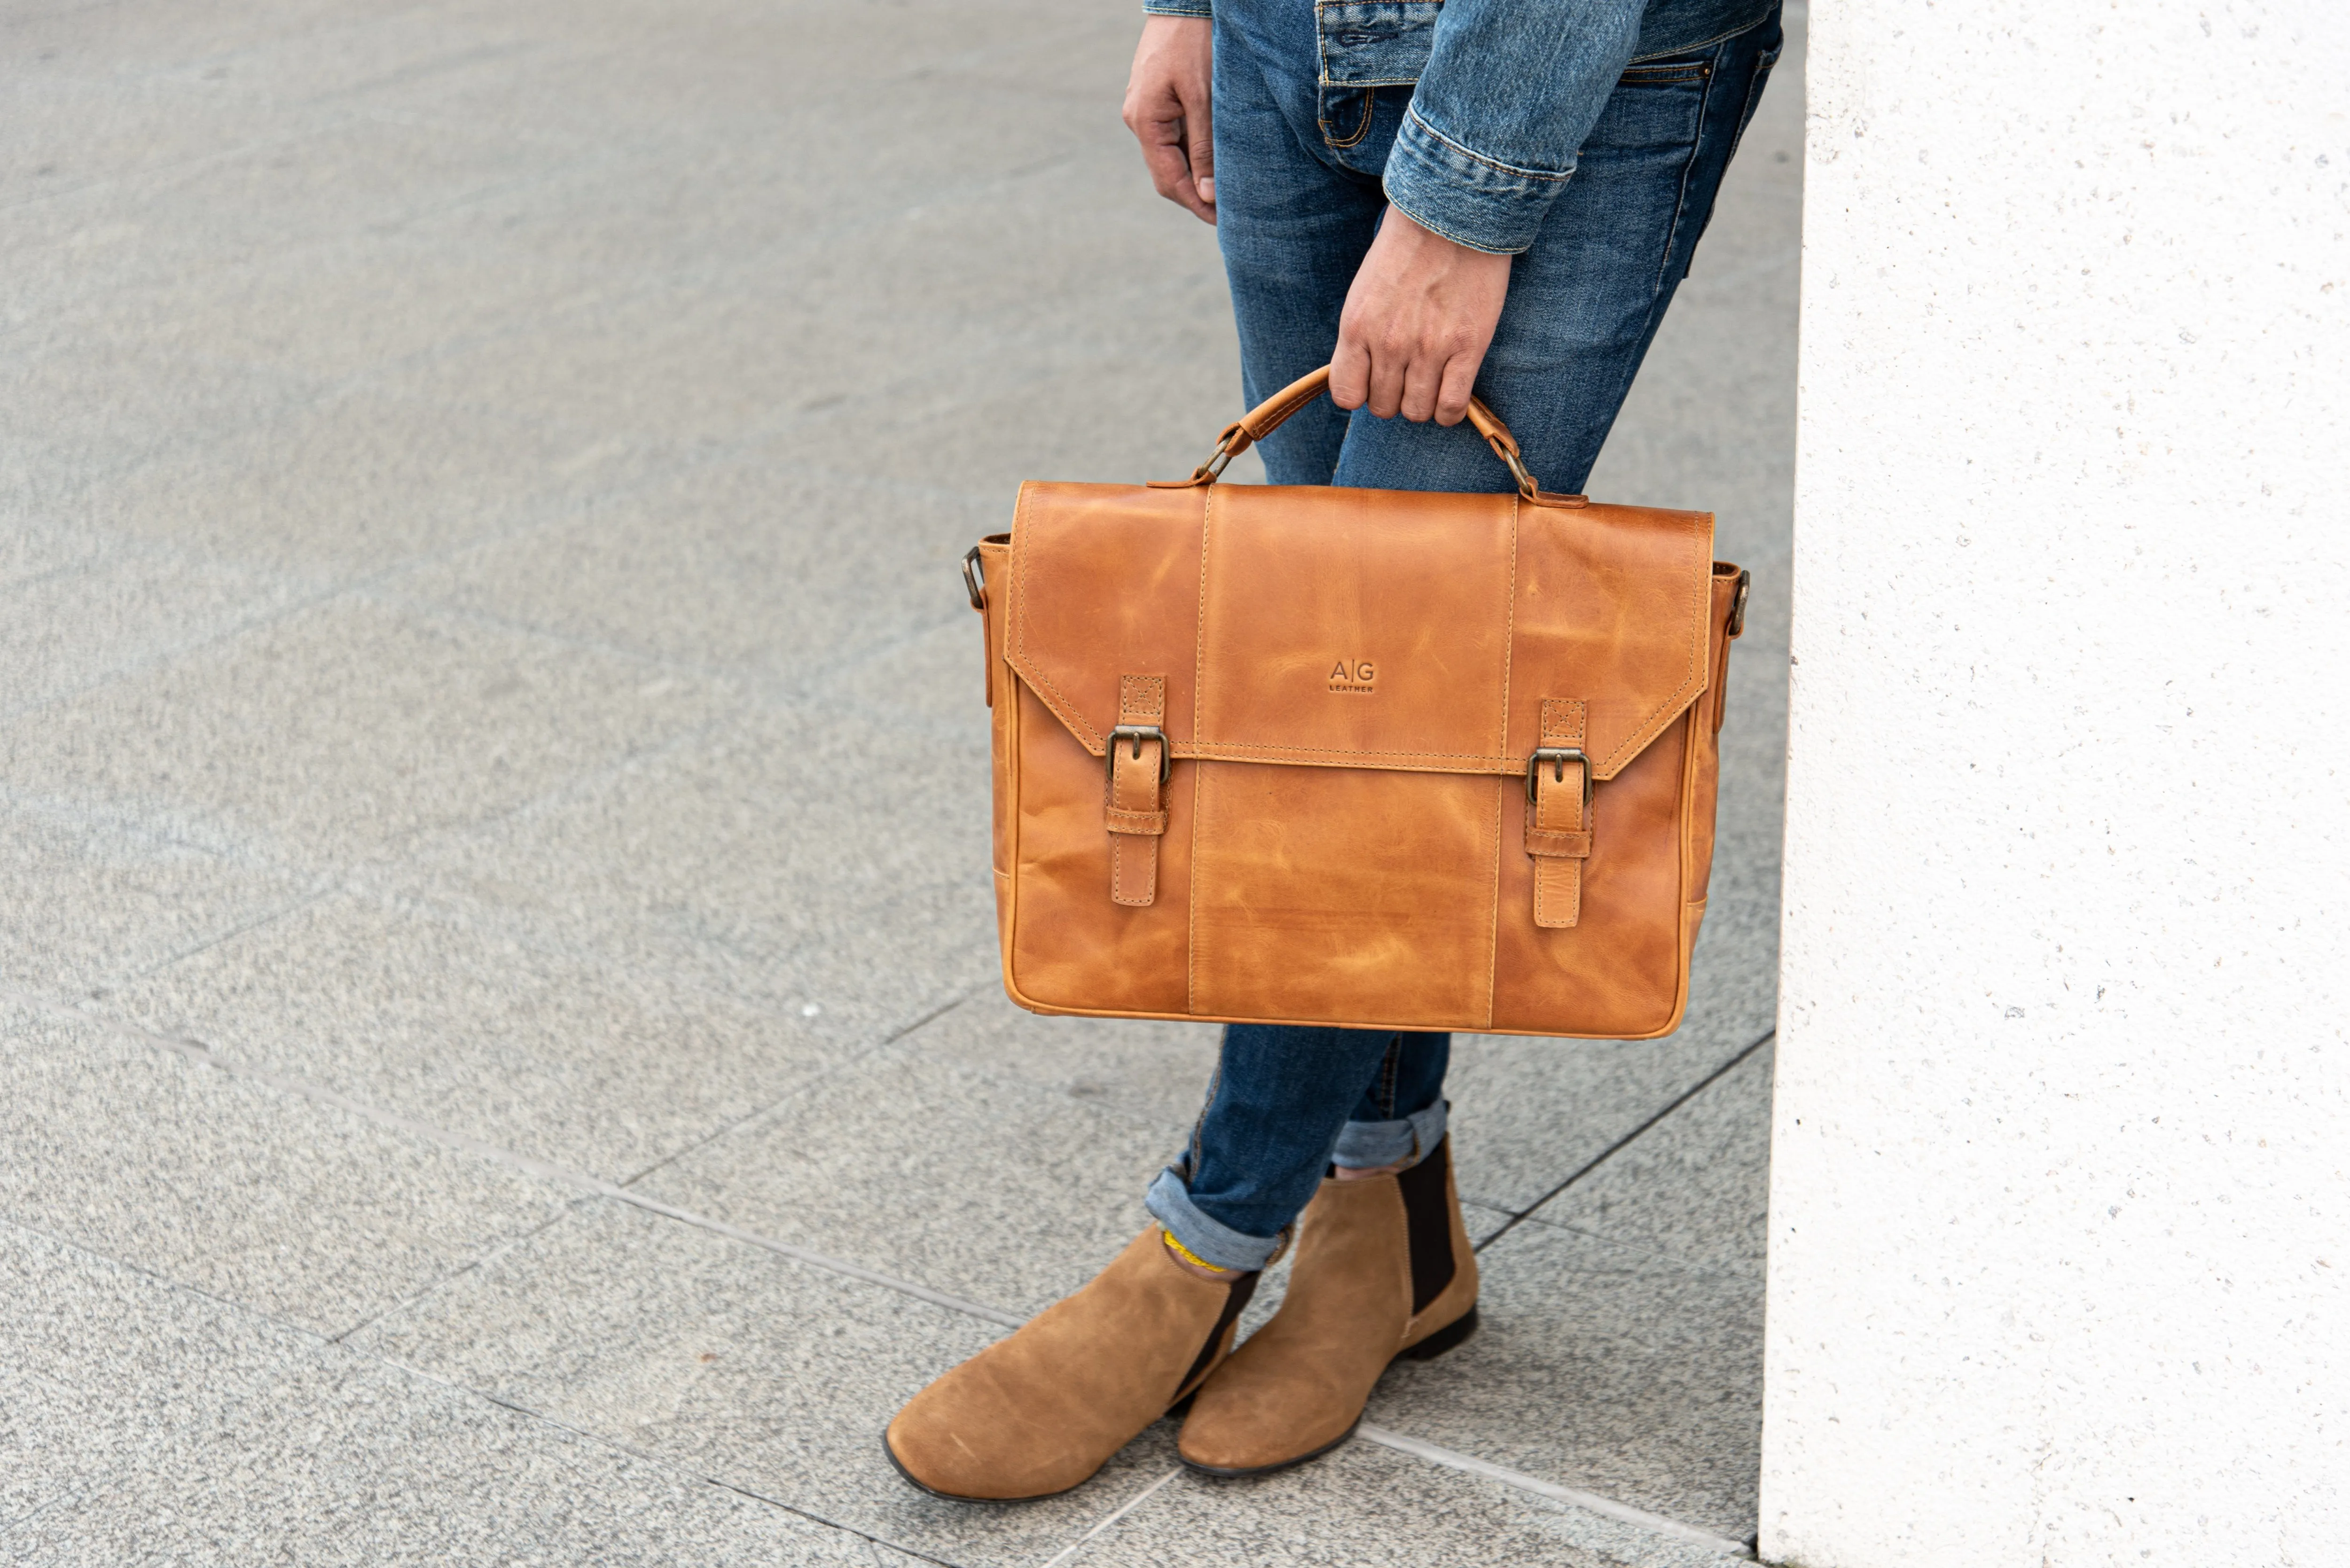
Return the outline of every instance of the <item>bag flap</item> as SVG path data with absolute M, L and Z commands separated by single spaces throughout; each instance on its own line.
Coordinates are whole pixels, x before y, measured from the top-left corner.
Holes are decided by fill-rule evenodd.
M 1712 515 L 1616 505 L 1526 505 L 1516 496 L 1220 484 L 1191 488 L 1032 483 L 1022 487 L 1012 537 L 1005 658 L 1089 753 L 1098 755 L 1118 716 L 1122 675 L 1165 679 L 1164 728 L 1174 757 L 1471 774 L 1521 774 L 1538 743 L 1544 699 L 1582 701 L 1594 777 L 1610 779 L 1707 689 Z

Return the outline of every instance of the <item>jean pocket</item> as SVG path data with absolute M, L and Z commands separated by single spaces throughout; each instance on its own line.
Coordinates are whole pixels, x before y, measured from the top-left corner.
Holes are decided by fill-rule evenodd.
M 1434 29 L 1442 6 L 1437 0 L 1321 0 L 1315 6 L 1320 84 L 1325 87 L 1407 86 L 1416 82 L 1431 53 Z
M 1628 67 L 1619 78 L 1618 87 L 1664 86 L 1682 84 L 1700 84 L 1710 79 L 1712 67 L 1711 57 L 1699 59 L 1648 61 Z
M 1705 57 L 1644 62 L 1626 68 L 1584 144 L 1586 153 L 1597 149 L 1655 150 L 1693 146 L 1701 128 L 1714 63 L 1711 53 Z

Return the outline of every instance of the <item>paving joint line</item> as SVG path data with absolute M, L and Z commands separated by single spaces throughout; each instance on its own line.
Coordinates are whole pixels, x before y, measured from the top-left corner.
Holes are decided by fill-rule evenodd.
M 1594 1493 L 1544 1480 L 1367 1423 L 1357 1427 L 1358 1436 L 1387 1448 L 1451 1469 L 1505 1484 L 1658 1533 L 1709 1548 L 1723 1554 L 1751 1559 L 1755 1555 L 1748 1544 Z
M 1506 1223 L 1483 1241 L 1473 1244 L 1472 1250 L 1481 1253 L 1544 1206 L 1728 1074 L 1775 1036 L 1775 1024 L 1716 1068 L 1705 1077 L 1601 1152 L 1523 1210 L 1513 1212 Z
M 160 1286 L 244 1315 L 281 1332 L 317 1344 L 330 1343 L 320 1329 L 291 1319 L 275 1311 L 214 1292 L 164 1273 L 136 1260 L 92 1244 L 88 1239 L 61 1233 L 19 1218 L 0 1218 L 0 1231 L 14 1230 L 122 1270 Z
M 362 1318 L 340 1331 L 327 1336 L 328 1343 L 347 1346 L 355 1335 L 431 1299 L 454 1282 L 474 1273 L 565 1221 L 573 1219 L 588 1198 L 585 1195 L 567 1203 L 543 1221 L 494 1244 L 457 1267 L 432 1280 L 414 1292 Z
M 1017 1328 L 1027 1320 L 997 1308 L 801 1247 L 633 1192 L 609 1181 L 352 1099 L 322 1085 L 225 1060 L 199 1040 L 163 1033 L 50 998 L 8 991 L 0 996 L 110 1029 L 206 1067 L 520 1170 L 528 1175 L 622 1203 L 805 1264 L 1005 1327 Z M 1368 1424 L 1358 1430 L 1370 1440 L 1426 1461 L 1584 1509 L 1658 1533 L 1752 1558 L 1747 1545 L 1668 1518 Z M 1773 1037 L 1776 1029 L 1762 1035 L 1555 1189 L 1563 1189 L 1733 1068 Z M 669 1461 L 496 1397 L 394 1362 L 387 1362 L 446 1386 L 460 1388 L 596 1441 L 663 1464 Z M 1180 1472 L 1172 1471 L 1042 1567 L 1052 1568 Z M 869 1540 L 879 1539 L 778 1501 L 775 1506 Z M 704 1477 L 714 1484 L 757 1498 L 742 1488 Z
M 1043 1563 L 1039 1568 L 1059 1568 L 1076 1555 L 1085 1546 L 1109 1530 L 1127 1515 L 1182 1473 L 1182 1467 L 1179 1465 L 1170 1469 Z
M 931 1011 L 885 1035 L 881 1039 L 795 1081 L 779 1096 L 625 1178 L 619 1185 L 629 1189 L 658 1171 L 777 1110 L 812 1088 L 870 1060 L 875 1054 L 961 1006 L 973 992 L 966 989 Z

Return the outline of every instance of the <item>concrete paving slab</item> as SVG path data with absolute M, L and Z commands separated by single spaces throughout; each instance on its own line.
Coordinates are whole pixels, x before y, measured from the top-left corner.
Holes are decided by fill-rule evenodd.
M 1184 1472 L 1064 1560 L 1072 1568 L 1312 1568 L 1340 1563 L 1350 1568 L 1437 1568 L 1512 1563 L 1555 1564 L 1571 1568 L 1632 1563 L 1645 1568 L 1707 1568 L 1722 1561 L 1719 1555 L 1509 1487 L 1434 1466 L 1359 1438 L 1321 1460 L 1266 1478 L 1224 1481 Z
M 64 0 L 35 11 L 27 7 L 9 16 L 12 42 L 28 57 L 88 78 L 120 74 L 136 78 L 165 72 L 210 80 L 208 74 L 242 53 L 289 35 L 298 38 L 365 21 L 339 0 L 255 0 L 248 5 L 203 0 L 190 4 L 109 4 L 103 0 Z
M 0 1003 L 0 1074 L 10 1085 L 0 1116 L 0 1217 L 321 1334 L 341 1334 L 560 1214 L 577 1191 L 208 1068 L 164 1048 L 82 1019 Z
M 14 494 L 31 500 L 47 513 L 99 529 L 97 500 L 106 484 L 176 442 L 193 446 L 233 440 L 324 389 L 263 367 L 164 354 L 142 343 L 110 342 L 59 332 L 53 346 L 27 337 L 38 328 L 28 326 L 10 334 L 10 354 L 0 359 L 0 416 L 11 436 L 0 453 L 0 472 Z M 76 263 L 78 235 L 68 232 L 51 245 L 55 265 L 69 272 Z M 184 517 L 190 497 L 175 498 Z
M 355 1346 L 927 1558 L 963 1564 L 1035 1564 L 1052 1556 L 1174 1466 L 1172 1430 L 1162 1421 L 1086 1485 L 1059 1498 L 1003 1509 L 951 1503 L 916 1491 L 894 1472 L 879 1447 L 879 1434 L 896 1410 L 931 1378 L 1001 1334 L 1002 1328 L 874 1285 L 843 1278 L 616 1202 L 599 1201 L 352 1339 Z
M 812 1018 L 829 1038 L 874 1042 L 994 980 L 997 947 L 983 845 L 989 833 L 984 752 L 841 712 L 774 707 L 746 712 L 705 736 L 617 771 L 581 789 L 420 850 L 406 885 L 431 901 L 460 900 L 512 920 L 540 941 Z M 908 781 L 944 774 L 983 783 L 937 794 L 910 811 Z
M 940 737 L 951 737 L 979 753 L 989 745 L 982 622 L 969 607 L 959 568 L 965 545 L 954 552 L 954 560 L 926 563 L 908 597 L 910 607 L 919 605 L 920 613 L 910 613 L 895 637 L 829 672 L 829 679 L 807 692 L 807 701 L 827 711 L 853 711 L 874 722 Z
M 1767 1048 L 1756 1053 L 1613 1158 L 1528 1216 L 1530 1220 L 1553 1223 L 1697 1267 L 1762 1279 L 1766 1235 L 1772 1054 Z
M 1454 1158 L 1463 1198 L 1515 1214 L 1534 1207 L 1573 1174 L 1734 1055 L 1738 1047 L 1711 1040 L 1674 1037 L 1659 1042 L 1575 1041 L 1466 1035 L 1457 1037 L 1446 1087 L 1457 1136 Z
M 234 1063 L 319 1084 L 363 1103 L 557 1165 L 621 1183 L 775 1101 L 790 1087 L 826 1069 L 838 1054 L 805 1021 L 691 990 L 667 977 L 530 950 L 501 931 L 479 929 L 449 914 L 338 893 L 236 934 L 124 989 L 109 1007 L 157 1032 L 195 1038 Z
M 629 478 L 636 448 L 482 410 L 460 410 L 361 388 L 270 408 L 223 440 L 160 421 L 174 443 L 121 476 L 92 487 L 84 504 L 94 524 L 122 536 L 170 543 L 320 586 L 342 584 L 519 528 L 574 504 L 597 489 Z
M 765 445 L 637 488 L 577 518 L 509 536 L 405 574 L 385 586 L 399 597 L 454 607 L 571 639 L 757 680 L 768 687 L 819 691 L 843 668 L 959 611 L 975 628 L 959 576 L 961 556 L 999 520 L 1000 508 L 962 498 L 807 472 Z M 961 646 L 964 693 L 975 691 L 983 655 L 976 634 Z M 984 708 L 976 699 L 956 706 L 974 743 L 985 745 Z
M 59 805 L 9 802 L 0 784 L 0 987 L 100 1001 L 129 979 L 317 896 L 318 884 L 262 861 L 234 844 L 187 836 L 119 814 Z
M 77 29 L 49 29 L 40 17 L 11 18 L 11 56 L 18 64 L 11 84 L 12 145 L 0 159 L 0 202 L 13 206 L 201 159 L 214 159 L 283 133 L 283 108 L 236 95 L 216 78 L 128 69 L 120 56 L 110 60 L 75 47 Z
M 1472 1246 L 1481 1247 L 1505 1228 L 1515 1217 L 1508 1211 L 1464 1199 L 1462 1204 L 1464 1220 Z
M 1221 1026 L 1149 1021 L 1046 1017 L 1025 1012 L 1010 1002 L 998 986 L 989 986 L 908 1036 L 904 1044 L 923 1061 L 1067 1097 L 1156 1131 L 1163 1161 L 1174 1158 L 1201 1111 L 1220 1050 Z
M 817 1080 L 775 1108 L 649 1176 L 637 1186 L 665 1202 L 1025 1317 L 1084 1284 L 1149 1221 L 1141 1197 L 1157 1172 L 1180 1153 L 1188 1121 L 1154 1125 L 1110 1113 L 1090 1097 L 931 1061 L 917 1034 Z
M 7 1541 L 13 1560 L 35 1568 L 93 1568 L 135 1562 L 239 1563 L 276 1560 L 368 1568 L 388 1563 L 570 1564 L 826 1564 L 870 1568 L 877 1559 L 866 1539 L 414 1376 L 331 1354 L 280 1381 L 269 1397 L 292 1405 L 279 1419 L 229 1434 L 167 1469 L 140 1468 L 111 1477 L 30 1518 Z
M 513 419 L 537 428 L 629 434 L 689 451 L 752 440 L 842 393 L 829 368 L 868 352 L 882 364 L 889 348 L 827 314 L 819 298 L 779 301 L 761 311 L 693 290 L 639 289 L 615 298 L 578 303 L 405 368 L 389 382 L 400 395 L 426 405 Z
M 0 592 L 15 591 L 54 575 L 86 567 L 101 555 L 104 543 L 92 533 L 40 514 L 37 504 L 20 491 L 0 499 Z
M 283 612 L 298 602 L 299 588 L 275 576 L 172 551 L 117 550 L 0 593 L 0 717 L 22 713 L 146 663 L 192 649 L 253 621 Z
M 473 1563 L 527 1563 L 714 1562 L 873 1564 L 874 1544 L 780 1508 L 278 1326 L 73 1248 L 0 1225 L 0 1269 L 12 1287 L 0 1306 L 0 1340 L 12 1370 L 0 1373 L 0 1525 L 11 1563 L 107 1565 L 133 1562 Z
M 229 1441 L 302 1345 L 316 1342 L 83 1250 L 0 1220 L 0 1536 L 41 1511 L 120 1475 L 179 1469 L 193 1455 Z
M 1180 287 L 1133 290 L 1101 302 L 1103 315 L 1118 320 L 1118 332 L 1090 342 L 1066 328 L 1015 360 L 995 358 L 947 367 L 875 410 L 833 416 L 842 433 L 827 439 L 827 451 L 862 462 L 883 462 L 917 483 L 963 488 L 1003 498 L 1006 520 L 987 530 L 1003 531 L 1019 483 L 1031 479 L 1135 482 L 1187 475 L 1209 453 L 1219 430 L 1241 414 L 1236 369 L 1210 357 L 1197 342 L 1200 321 L 1221 299 L 1221 281 L 1202 267 L 1195 296 Z
M 424 356 L 465 350 L 515 325 L 613 294 L 613 277 L 575 267 L 562 252 L 524 243 L 472 202 L 426 213 L 391 232 L 325 235 L 303 244 L 211 258 L 202 266 L 143 270 L 144 255 L 121 257 L 124 279 L 98 302 L 85 289 L 58 289 L 61 310 L 47 320 L 50 340 L 66 339 L 84 352 L 90 345 L 265 367 L 287 376 L 336 385 L 362 376 L 374 381 Z
M 151 224 L 147 265 L 185 260 L 197 263 L 304 244 L 358 233 L 380 233 L 518 182 L 543 177 L 566 156 L 588 158 L 593 152 L 546 134 L 486 137 L 472 127 L 390 112 L 356 111 L 329 102 L 296 105 L 279 99 L 276 133 L 213 155 L 172 162 L 112 182 Z M 203 119 L 192 118 L 183 130 L 194 151 L 203 145 Z
M 1573 1487 L 1734 1540 L 1752 1537 L 1756 1519 L 1762 1383 L 1760 1280 L 1692 1269 L 1658 1256 L 1554 1227 L 1521 1224 L 1481 1252 L 1481 1329 L 1465 1344 L 1433 1363 L 1399 1363 L 1382 1381 L 1366 1417 L 1375 1424 L 1557 1484 Z
M 24 795 L 141 812 L 153 821 L 196 824 L 270 859 L 295 865 L 349 864 L 382 854 L 421 834 L 480 822 L 709 722 L 729 701 L 721 689 L 645 662 L 445 616 L 431 617 L 347 596 L 229 637 L 182 659 L 46 708 L 37 724 L 14 724 L 0 742 L 0 778 Z

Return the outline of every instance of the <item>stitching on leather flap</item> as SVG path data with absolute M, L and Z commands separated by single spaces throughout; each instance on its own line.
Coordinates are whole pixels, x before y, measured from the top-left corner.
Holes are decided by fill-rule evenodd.
M 1163 720 L 1165 709 L 1165 680 L 1160 676 L 1122 675 L 1120 679 L 1120 722 L 1156 723 Z
M 1585 737 L 1586 707 L 1583 701 L 1572 699 L 1544 699 L 1542 703 L 1540 727 L 1542 740 L 1547 744 L 1579 745 Z
M 1103 739 L 1076 709 L 1075 703 L 1052 682 L 1049 676 L 1035 667 L 1028 657 L 1026 646 L 1027 618 L 1026 614 L 1028 562 L 1035 552 L 1020 548 L 1029 514 L 1030 498 L 1035 488 L 1034 482 L 1024 482 L 1018 492 L 1013 533 L 1014 668 L 1092 754 L 1100 755 L 1104 750 Z
M 1052 541 L 1068 525 L 1060 508 L 1116 500 L 1128 486 L 1042 486 L 1032 482 L 1022 485 L 1014 511 L 1012 547 L 1009 659 L 1013 671 L 1091 755 L 1103 755 L 1107 726 L 1118 717 L 1107 711 L 1090 716 L 1082 704 L 1096 703 L 1106 710 L 1110 671 L 1082 668 L 1083 648 L 1043 647 L 1036 642 L 1029 597 L 1036 591 L 1040 570 L 1053 559 Z M 1586 692 L 1583 743 L 1595 745 L 1592 764 L 1594 781 L 1609 781 L 1669 728 L 1673 719 L 1709 687 L 1711 587 L 1711 514 L 1694 513 L 1648 517 L 1633 525 L 1669 532 L 1649 534 L 1651 558 L 1669 537 L 1680 546 L 1670 570 L 1681 579 L 1669 597 L 1683 613 L 1664 618 L 1673 623 L 1667 636 L 1658 639 L 1639 685 L 1655 693 L 1628 731 L 1612 720 L 1590 735 L 1588 698 L 1610 694 Z M 1409 746 L 1410 731 L 1372 722 L 1360 732 L 1368 744 L 1337 746 L 1170 737 L 1170 759 L 1501 775 L 1520 774 L 1526 764 L 1525 753 L 1433 749 Z M 1118 687 L 1120 708 L 1154 705 L 1164 717 L 1170 695 L 1188 699 L 1193 722 L 1210 722 L 1213 702 L 1208 688 L 1258 679 L 1253 670 L 1210 660 L 1202 631 L 1211 561 L 1220 526 L 1220 487 L 1205 487 L 1199 494 L 1201 581 L 1187 584 L 1180 610 L 1169 604 L 1173 619 L 1191 620 L 1192 690 L 1187 694 L 1166 692 L 1164 677 L 1120 677 Z M 1518 593 L 1529 580 L 1523 556 L 1541 549 L 1541 537 L 1531 529 L 1514 528 L 1507 576 L 1512 590 L 1503 628 L 1511 633 L 1499 673 L 1505 723 L 1511 691 L 1559 675 L 1539 668 L 1520 641 L 1543 636 L 1540 599 L 1530 600 L 1528 615 L 1516 615 Z M 1503 737 L 1503 743 L 1577 743 L 1546 707 L 1535 736 Z M 1608 508 L 1596 507 L 1574 518 L 1577 527 L 1604 526 Z M 1111 593 L 1118 585 L 1086 581 L 1066 584 L 1062 591 Z M 1348 691 L 1343 701 L 1365 703 L 1365 716 L 1376 716 L 1377 693 Z M 1055 679 L 1055 670 L 1095 695 L 1082 700 Z M 1336 649 L 1334 658 L 1376 657 L 1378 649 Z M 1648 579 L 1652 598 L 1663 597 L 1662 565 Z M 1055 633 L 1056 639 L 1081 635 L 1079 619 Z M 1683 668 L 1676 672 L 1665 662 L 1678 647 Z M 1164 595 L 1173 585 L 1162 583 L 1136 590 Z M 1603 755 L 1595 747 L 1607 743 L 1608 731 L 1618 737 Z M 1379 685 L 1383 691 L 1388 678 L 1385 660 L 1380 664 Z M 1056 603 L 1053 624 L 1061 626 L 1064 609 Z M 1620 692 L 1609 712 L 1624 712 Z M 1656 691 L 1659 680 L 1672 681 L 1669 690 Z M 1386 738 L 1408 743 L 1382 746 L 1376 742 Z M 1137 691 L 1148 681 L 1156 691 Z M 1097 565 L 1087 576 L 1102 575 Z
M 1595 778 L 1610 779 L 1632 757 L 1639 754 L 1703 689 L 1706 669 L 1704 656 L 1710 642 L 1709 614 L 1711 594 L 1711 514 L 1691 515 L 1688 526 L 1695 535 L 1702 519 L 1703 534 L 1698 535 L 1700 547 L 1696 551 L 1698 568 L 1693 580 L 1694 601 L 1689 611 L 1695 636 L 1689 642 L 1688 663 L 1681 682 L 1607 758 L 1595 765 Z

